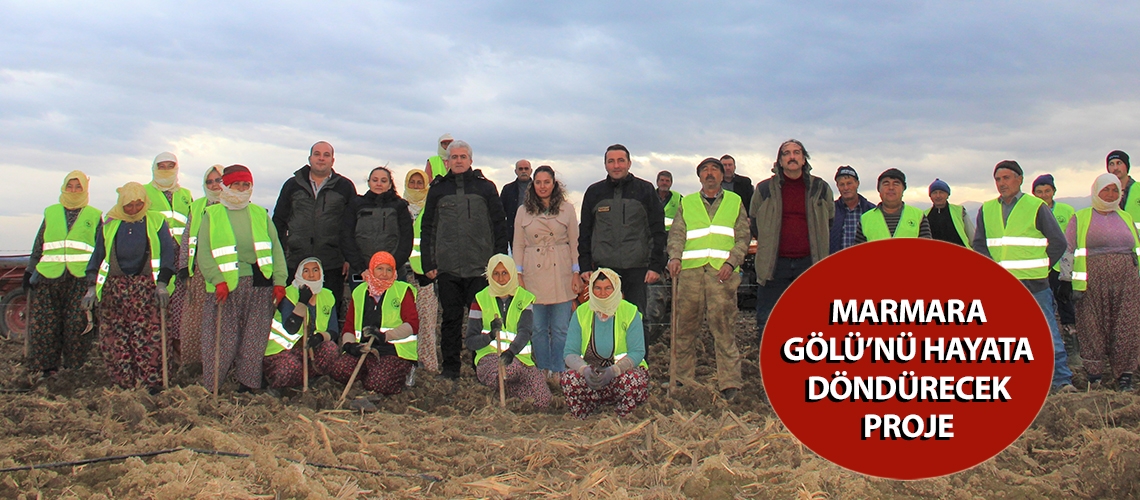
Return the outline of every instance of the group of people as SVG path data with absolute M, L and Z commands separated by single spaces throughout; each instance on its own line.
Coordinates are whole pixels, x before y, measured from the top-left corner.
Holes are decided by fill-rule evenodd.
M 1056 351 L 1055 387 L 1071 389 L 1071 377 L 1053 311 L 1056 301 L 1064 325 L 1076 324 L 1090 381 L 1097 381 L 1109 365 L 1119 388 L 1129 389 L 1138 351 L 1135 291 L 1140 285 L 1135 217 L 1140 215 L 1140 190 L 1132 190 L 1127 154 L 1114 150 L 1092 191 L 1093 208 L 1078 211 L 1052 200 L 1053 178 L 1046 174 L 1033 183 L 1035 197 L 1021 195 L 1022 169 L 1015 161 L 1000 162 L 993 171 L 1000 197 L 983 205 L 974 224 L 961 206 L 948 203 L 950 187 L 937 178 L 929 189 L 933 207 L 923 212 L 902 202 L 907 176 L 897 169 L 885 170 L 876 181 L 881 203 L 874 205 L 858 194 L 859 174 L 850 166 L 836 172 L 837 200 L 827 182 L 811 174 L 810 155 L 798 140 L 781 143 L 771 177 L 756 184 L 737 172 L 734 157 L 705 158 L 695 168 L 702 189 L 685 197 L 671 190 L 672 173 L 658 173 L 656 187 L 632 174 L 629 149 L 617 143 L 604 151 L 605 179 L 588 186 L 578 213 L 552 167 L 517 161 L 514 181 L 499 189 L 474 166 L 472 146 L 445 134 L 423 168 L 406 173 L 402 197 L 388 167 L 373 168 L 362 196 L 351 180 L 335 172 L 333 145 L 323 141 L 312 145 L 308 163 L 283 184 L 273 213 L 250 202 L 255 179 L 244 165 L 212 166 L 203 174 L 204 196 L 196 199 L 178 183 L 178 160 L 172 153 L 156 156 L 149 184 L 128 183 L 118 189 L 118 203 L 105 214 L 87 204 L 88 177 L 77 170 L 65 175 L 58 204 L 46 208 L 24 280 L 31 294 L 29 369 L 46 373 L 82 365 L 96 339 L 115 384 L 159 391 L 170 368 L 201 366 L 202 383 L 216 391 L 233 370 L 239 392 L 302 386 L 310 376 L 326 375 L 346 385 L 359 378 L 366 390 L 393 395 L 414 383 L 417 368 L 458 380 L 466 347 L 478 382 L 543 408 L 552 401 L 551 386 L 561 388 L 570 412 L 582 419 L 608 403 L 624 416 L 649 397 L 644 325 L 648 283 L 672 279 L 677 307 L 671 378 L 677 385 L 694 384 L 698 333 L 706 322 L 715 340 L 716 388 L 729 400 L 743 387 L 735 327 L 737 290 L 750 241 L 756 238 L 757 322 L 760 332 L 781 293 L 812 264 L 853 244 L 894 237 L 926 237 L 970 247 L 993 258 L 1026 284 L 1050 322 Z

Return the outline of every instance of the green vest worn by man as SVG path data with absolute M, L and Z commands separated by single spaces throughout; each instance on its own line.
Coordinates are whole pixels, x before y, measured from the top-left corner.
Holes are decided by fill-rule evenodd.
M 190 206 L 193 200 L 191 193 L 187 188 L 182 187 L 172 193 L 172 201 L 167 201 L 165 194 L 152 184 L 147 184 L 145 187 L 151 202 L 150 210 L 156 211 L 165 217 L 171 234 L 176 245 L 181 243 L 183 233 L 186 227 L 187 217 L 190 213 Z
M 665 230 L 669 231 L 679 206 L 681 205 L 682 195 L 674 191 L 670 191 L 670 199 L 663 205 Z
M 159 237 L 159 232 L 165 219 L 160 213 L 153 211 L 148 211 L 145 217 L 149 246 L 152 280 L 157 281 L 161 265 L 161 245 Z M 110 219 L 103 227 L 104 244 L 106 253 L 98 272 L 96 283 L 96 297 L 101 300 L 103 287 L 106 281 L 110 268 L 109 264 L 116 235 L 122 221 L 118 219 Z
M 1091 207 L 1077 211 L 1074 216 L 1077 222 L 1076 235 L 1076 247 L 1074 251 L 1074 258 L 1072 274 L 1072 286 L 1074 291 L 1087 291 L 1087 234 L 1090 224 L 1093 210 Z M 1140 258 L 1140 239 L 1134 219 L 1126 212 L 1122 210 L 1115 211 L 1129 227 L 1134 239 L 1134 252 Z
M 1033 196 L 1022 195 L 1013 208 L 1007 220 L 1003 222 L 1002 207 L 1000 198 L 985 202 L 982 207 L 982 217 L 985 227 L 985 236 L 991 257 L 1004 268 L 1020 280 L 1048 279 L 1049 260 L 1046 250 L 1048 243 L 1046 238 L 1036 227 L 1036 217 L 1039 207 L 1045 202 Z
M 422 209 L 417 215 L 413 224 L 413 244 L 409 258 L 409 263 L 412 269 L 416 274 L 423 275 L 424 273 L 422 266 L 422 256 L 420 248 L 421 238 L 421 224 L 424 211 Z
M 965 228 L 965 224 L 963 218 L 965 212 L 961 205 L 952 204 L 948 204 L 947 209 L 951 218 L 954 227 L 964 246 L 971 248 L 971 239 L 966 235 Z M 933 207 L 925 210 L 924 215 L 928 216 L 933 209 Z
M 56 279 L 63 275 L 65 270 L 75 277 L 83 277 L 86 271 L 86 267 L 95 249 L 96 237 L 96 230 L 101 219 L 101 211 L 89 206 L 83 207 L 69 231 L 67 224 L 65 208 L 59 203 L 46 208 L 44 212 L 44 224 L 42 256 L 36 267 L 36 271 L 45 278 Z
M 1134 181 L 1130 177 L 1126 178 L 1131 182 L 1131 187 L 1128 188 L 1128 194 L 1126 203 L 1122 209 L 1130 215 L 1134 222 L 1134 226 L 1138 229 L 1140 229 L 1140 186 L 1136 186 Z M 1065 229 L 1063 225 L 1061 229 Z
M 638 314 L 637 307 L 629 302 L 622 300 L 615 314 L 613 362 L 616 362 L 628 356 L 627 335 L 629 327 Z M 581 339 L 580 354 L 584 356 L 591 341 L 594 313 L 586 304 L 577 308 L 575 312 L 575 317 L 581 328 Z M 647 362 L 643 359 L 639 366 L 648 370 Z
M 519 320 L 523 311 L 534 302 L 535 296 L 530 292 L 518 286 L 507 311 L 507 317 L 502 319 L 502 326 L 497 339 L 492 339 L 491 343 L 476 351 L 474 361 L 476 366 L 485 355 L 507 350 L 516 337 Z M 491 331 L 491 322 L 500 315 L 497 300 L 491 296 L 488 287 L 477 293 L 475 298 L 482 312 L 482 333 L 488 335 Z M 528 342 L 524 348 L 516 355 L 516 359 L 520 361 L 527 366 L 534 366 L 531 344 Z
M 219 203 L 206 208 L 205 213 L 210 219 L 209 232 L 211 253 L 231 293 L 236 289 L 239 279 L 239 267 L 236 240 L 226 207 Z M 269 219 L 267 210 L 251 203 L 248 207 L 257 265 L 265 279 L 272 279 L 273 266 L 272 243 L 268 230 Z M 215 284 L 206 281 L 206 290 L 210 293 L 215 293 Z
M 1054 202 L 1051 212 L 1057 221 L 1062 231 L 1065 231 L 1069 222 L 1075 213 L 1075 209 L 1070 205 L 1064 203 Z M 1058 261 L 1052 269 L 1059 272 L 1060 270 L 1060 262 Z
M 868 241 L 873 241 L 892 238 L 919 238 L 921 223 L 924 214 L 922 210 L 903 204 L 902 212 L 893 236 L 890 232 L 879 206 L 863 214 L 860 219 L 864 235 Z
M 279 308 L 275 310 L 265 354 L 267 357 L 291 349 L 302 337 L 302 331 L 299 330 L 296 334 L 291 334 L 283 327 L 282 318 Z M 314 332 L 327 332 L 332 309 L 335 305 L 335 298 L 330 289 L 324 288 L 318 293 L 315 307 L 316 313 L 314 327 Z M 286 288 L 286 298 L 294 304 L 298 303 L 299 291 L 295 286 L 291 285 Z
M 720 204 L 711 220 L 708 215 L 701 192 L 693 193 L 682 198 L 683 214 L 686 231 L 686 239 L 681 259 L 682 269 L 700 268 L 707 264 L 718 271 L 728 258 L 735 243 L 735 224 L 741 209 L 742 202 L 739 195 L 731 191 L 723 190 Z
M 415 289 L 405 282 L 396 280 L 389 288 L 381 298 L 381 324 L 372 326 L 379 326 L 381 334 L 399 326 L 403 323 L 401 312 L 401 305 L 407 291 L 411 290 L 414 298 L 416 294 Z M 357 286 L 352 293 L 355 341 L 359 343 L 362 335 L 365 299 L 368 291 L 368 283 L 366 282 Z M 403 339 L 391 341 L 396 350 L 398 357 L 410 361 L 418 361 L 417 346 L 417 335 L 413 334 Z

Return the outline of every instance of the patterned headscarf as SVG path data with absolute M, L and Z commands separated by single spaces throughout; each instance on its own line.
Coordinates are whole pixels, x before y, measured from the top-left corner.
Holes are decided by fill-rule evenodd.
M 78 170 L 72 170 L 65 178 L 61 187 L 61 194 L 58 201 L 63 205 L 65 209 L 74 210 L 87 206 L 89 197 L 88 194 L 88 186 L 89 178 L 82 172 Z M 67 184 L 73 179 L 79 180 L 82 190 L 76 193 L 70 193 L 66 191 Z
M 593 311 L 608 316 L 613 316 L 616 312 L 623 298 L 621 291 L 621 277 L 614 271 L 607 268 L 600 268 L 590 276 L 589 285 L 589 294 L 590 300 L 587 302 Z M 612 284 L 614 288 L 614 292 L 606 298 L 600 298 L 595 295 L 593 289 L 593 285 L 600 275 L 604 275 Z
M 504 297 L 513 296 L 519 286 L 516 263 L 510 256 L 503 254 L 496 254 L 491 257 L 486 267 L 485 274 L 489 288 L 489 294 L 493 297 Z M 510 278 L 507 284 L 501 285 L 495 281 L 492 277 L 495 268 L 500 264 L 504 266 L 509 274 Z
M 392 278 L 385 280 L 380 279 L 373 275 L 373 271 L 379 264 L 389 264 L 395 271 L 396 263 L 394 258 L 389 252 L 381 251 L 376 253 L 371 257 L 368 268 L 362 274 L 362 278 L 368 283 L 369 293 L 375 297 L 378 297 L 385 293 L 387 289 L 391 287 L 395 280 L 395 273 L 393 273 Z
M 143 219 L 146 215 L 150 207 L 151 202 L 144 186 L 136 182 L 129 182 L 115 191 L 119 194 L 117 204 L 107 212 L 107 219 L 117 219 L 126 222 L 136 222 Z M 143 201 L 144 205 L 142 209 L 135 216 L 127 215 L 123 209 L 124 206 L 139 200 Z

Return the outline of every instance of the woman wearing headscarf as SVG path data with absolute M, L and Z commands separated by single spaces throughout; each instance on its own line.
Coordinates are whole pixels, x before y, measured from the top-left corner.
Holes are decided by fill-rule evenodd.
M 523 205 L 518 208 L 514 226 L 513 249 L 519 261 L 520 278 L 526 289 L 534 293 L 534 331 L 532 340 L 536 365 L 554 382 L 565 368 L 563 358 L 567 330 L 573 309 L 571 303 L 581 290 L 581 280 L 575 278 L 578 272 L 578 224 L 573 205 L 565 200 L 565 191 L 551 167 L 545 165 L 538 167 L 527 190 Z
M 561 377 L 561 384 L 569 410 L 576 417 L 584 419 L 604 404 L 615 404 L 618 416 L 626 416 L 648 398 L 648 366 L 644 360 L 646 352 L 641 314 L 634 305 L 622 299 L 620 278 L 616 272 L 606 268 L 600 268 L 591 275 L 589 282 L 589 300 L 577 309 L 570 324 L 564 354 L 567 369 Z
M 87 310 L 99 301 L 98 326 L 102 353 L 111 379 L 124 389 L 144 385 L 153 393 L 162 386 L 162 336 L 160 326 L 159 309 L 168 305 L 170 298 L 167 286 L 174 274 L 175 262 L 174 244 L 163 215 L 148 210 L 150 203 L 145 187 L 131 181 L 118 189 L 118 203 L 107 212 L 107 219 L 96 239 L 95 249 L 86 269 L 89 288 L 81 304 Z
M 410 284 L 397 280 L 396 261 L 388 252 L 378 252 L 371 257 L 368 268 L 362 275 L 364 281 L 353 290 L 341 338 L 340 351 L 334 342 L 320 342 L 315 351 L 314 360 L 317 369 L 343 384 L 347 384 L 361 356 L 366 357 L 357 378 L 366 390 L 386 395 L 399 394 L 409 382 L 417 357 L 417 331 L 419 322 L 415 304 L 415 292 Z
M 85 278 L 86 267 L 94 252 L 97 236 L 101 229 L 101 211 L 88 205 L 88 177 L 76 169 L 65 176 L 58 203 L 45 208 L 43 221 L 35 240 L 23 280 L 24 291 L 33 292 L 29 308 L 27 369 L 49 374 L 60 368 L 78 368 L 84 364 L 96 334 L 84 332 L 89 322 L 79 305 L 88 287 Z
M 466 347 L 474 353 L 478 381 L 489 387 L 498 388 L 499 365 L 504 367 L 504 381 L 506 396 L 532 401 L 536 407 L 543 408 L 548 407 L 552 397 L 550 390 L 532 358 L 531 338 L 533 322 L 533 303 L 536 296 L 520 286 L 515 262 L 508 255 L 496 254 L 490 258 L 486 270 L 488 286 L 475 294 L 475 301 L 470 305 L 466 339 Z
M 179 246 L 183 239 L 193 198 L 189 190 L 179 185 L 178 179 L 179 169 L 177 157 L 173 153 L 163 152 L 156 156 L 152 163 L 152 181 L 145 186 L 150 203 L 150 210 L 157 212 L 165 217 L 170 233 L 175 245 L 175 256 L 180 253 Z M 172 294 L 169 303 L 168 327 L 176 336 L 180 329 L 181 309 L 185 299 L 186 291 L 185 287 L 175 287 L 176 280 L 172 280 L 167 290 Z
M 390 169 L 381 166 L 373 169 L 370 173 L 368 181 L 369 191 L 353 200 L 350 210 L 355 214 L 353 227 L 349 228 L 354 237 L 347 245 L 346 251 L 354 274 L 360 274 L 367 269 L 368 259 L 377 252 L 382 251 L 388 252 L 395 258 L 397 271 L 402 271 L 407 263 L 413 244 L 413 224 L 407 202 L 397 194 Z
M 179 248 L 178 273 L 179 277 L 174 295 L 178 296 L 180 287 L 184 289 L 185 301 L 179 309 L 179 327 L 175 336 L 178 342 L 175 350 L 178 354 L 182 366 L 201 363 L 201 346 L 200 341 L 202 324 L 198 320 L 202 315 L 202 308 L 207 299 L 205 280 L 198 268 L 196 256 L 197 250 L 197 234 L 202 222 L 206 208 L 218 203 L 223 188 L 222 177 L 225 167 L 215 164 L 204 173 L 203 184 L 205 196 L 194 200 L 190 207 L 190 214 L 187 219 L 187 230 L 183 234 L 182 241 Z
M 1077 211 L 1066 228 L 1067 245 L 1073 250 L 1072 287 L 1076 305 L 1078 334 L 1083 362 L 1090 384 L 1098 384 L 1106 370 L 1105 361 L 1109 363 L 1119 391 L 1132 391 L 1132 373 L 1136 370 L 1140 350 L 1140 272 L 1137 265 L 1137 257 L 1140 253 L 1140 242 L 1132 217 L 1118 206 L 1121 192 L 1119 179 L 1112 173 L 1099 175 L 1092 186 L 1092 207 Z
M 413 242 L 409 262 L 413 274 L 409 280 L 417 290 L 417 308 L 420 325 L 418 337 L 418 353 L 420 365 L 429 372 L 438 373 L 439 369 L 437 350 L 437 342 L 439 326 L 439 306 L 433 282 L 425 276 L 422 268 L 420 248 L 421 216 L 428 190 L 427 173 L 421 170 L 413 169 L 406 173 L 404 198 L 407 202 L 413 225 Z
M 215 386 L 215 362 L 221 375 L 218 386 L 233 365 L 239 385 L 238 393 L 260 388 L 262 380 L 262 363 L 276 305 L 285 295 L 286 264 L 276 230 L 265 208 L 250 203 L 254 179 L 249 169 L 242 165 L 231 165 L 223 170 L 223 189 L 219 196 L 220 203 L 206 207 L 197 235 L 195 254 L 209 294 L 203 308 L 201 336 L 203 382 L 209 389 Z M 215 350 L 218 314 L 221 322 L 220 349 Z
M 292 282 L 285 290 L 285 298 L 281 301 L 275 314 L 263 362 L 263 373 L 270 389 L 299 386 L 303 384 L 304 368 L 302 350 L 306 347 L 301 344 L 304 328 L 309 334 L 309 345 L 317 345 L 324 339 L 315 332 L 328 333 L 331 327 L 335 332 L 337 322 L 335 299 L 332 291 L 323 287 L 323 271 L 320 260 L 314 256 L 301 261 Z

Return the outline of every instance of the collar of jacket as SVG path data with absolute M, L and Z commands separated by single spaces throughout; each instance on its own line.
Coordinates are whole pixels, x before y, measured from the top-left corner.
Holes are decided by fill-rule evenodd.
M 635 177 L 633 173 L 627 172 L 626 176 L 620 179 L 615 179 L 611 177 L 607 174 L 606 181 L 612 185 L 625 186 L 629 184 Z
M 370 190 L 363 195 L 361 195 L 362 199 L 367 203 L 373 205 L 377 205 L 389 203 L 396 200 L 399 197 L 392 188 L 378 195 Z
M 784 181 L 783 168 L 779 166 L 778 161 L 776 164 L 775 162 L 771 171 L 776 175 L 778 179 L 780 184 L 782 185 Z M 811 166 L 809 162 L 806 161 L 802 170 L 803 174 L 802 179 L 803 177 L 807 183 L 806 179 L 810 179 Z
M 311 165 L 306 165 L 295 172 L 295 179 L 300 186 L 312 193 L 312 189 L 310 181 L 310 177 Z M 340 176 L 334 169 L 330 169 L 330 173 L 329 177 L 325 182 L 321 190 L 333 187 Z

